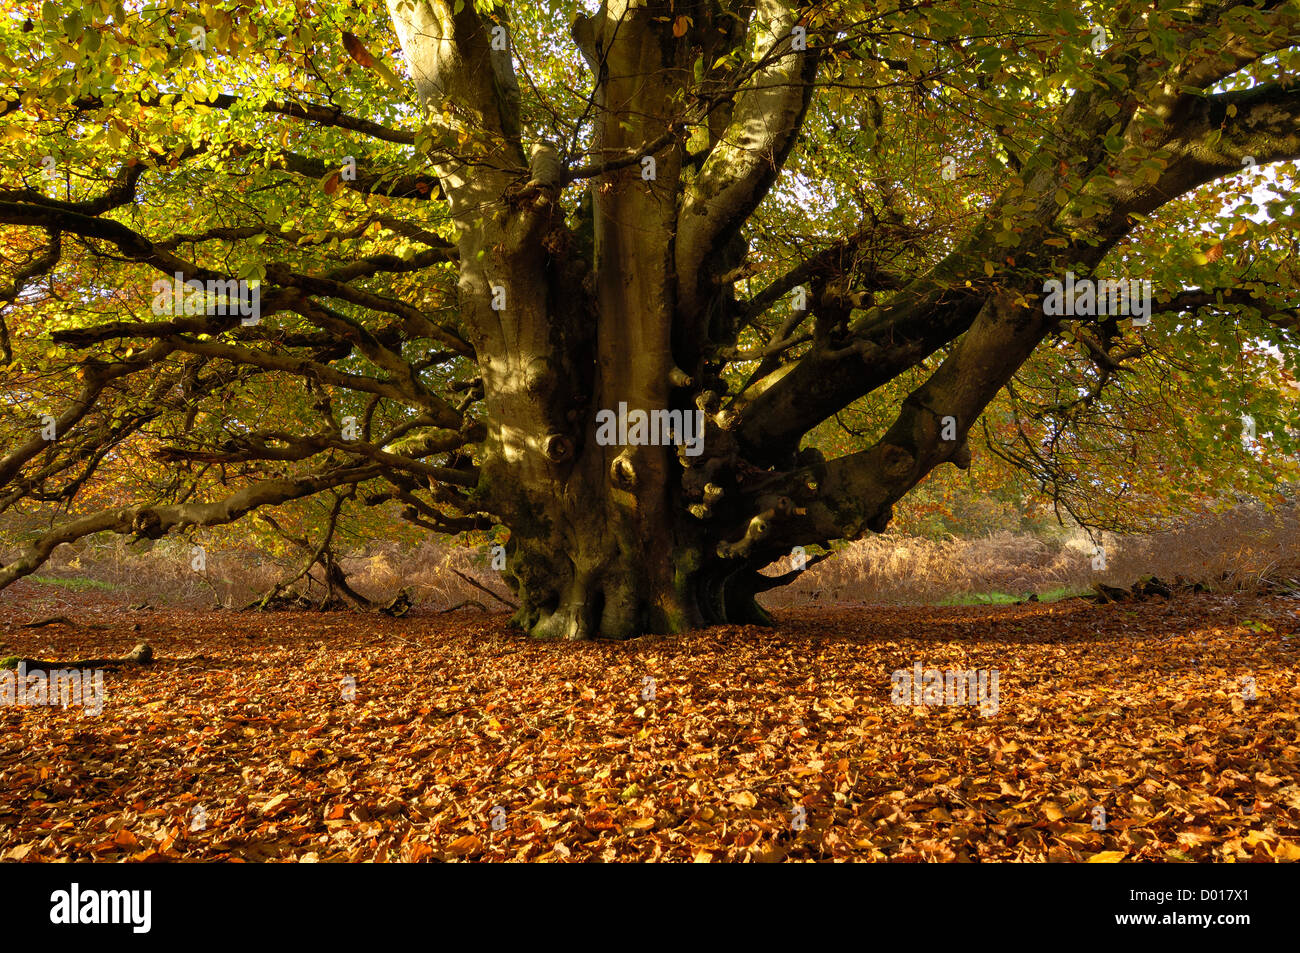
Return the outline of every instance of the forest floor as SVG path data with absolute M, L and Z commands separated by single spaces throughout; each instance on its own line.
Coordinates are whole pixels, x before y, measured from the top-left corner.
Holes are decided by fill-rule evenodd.
M 352 614 L 132 610 L 96 591 L 57 593 L 19 585 L 0 597 L 0 654 L 58 660 L 117 657 L 146 640 L 158 656 L 152 665 L 105 672 L 102 711 L 34 705 L 0 707 L 0 859 L 129 861 L 736 860 L 1288 861 L 1300 859 L 1300 603 L 1289 599 L 1202 595 L 1099 606 L 1080 600 L 1007 606 L 853 607 L 783 610 L 779 630 L 732 626 L 626 643 L 538 644 L 511 633 L 504 615 L 415 613 L 401 620 Z M 892 675 L 921 669 L 997 671 L 997 706 L 893 704 Z M 58 613 L 68 622 L 23 628 Z

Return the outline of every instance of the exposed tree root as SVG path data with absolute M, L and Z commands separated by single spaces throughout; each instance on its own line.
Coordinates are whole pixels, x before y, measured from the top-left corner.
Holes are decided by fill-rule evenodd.
M 487 607 L 482 603 L 477 600 L 471 599 L 466 599 L 448 608 L 441 610 L 439 614 L 447 614 L 466 607 L 475 607 L 484 612 L 488 611 Z

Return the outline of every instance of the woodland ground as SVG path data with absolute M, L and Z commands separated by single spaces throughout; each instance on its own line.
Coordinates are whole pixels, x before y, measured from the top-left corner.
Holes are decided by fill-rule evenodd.
M 864 606 L 780 611 L 781 629 L 731 627 L 625 643 L 535 644 L 509 631 L 505 615 L 419 610 L 403 619 L 353 614 L 132 610 L 100 589 L 41 586 L 26 579 L 0 597 L 0 654 L 56 658 L 117 657 L 143 639 L 158 653 L 153 666 L 107 674 L 105 710 L 0 707 L 0 858 L 7 860 L 682 860 L 1300 860 L 1299 601 L 1278 596 L 1200 595 L 1099 606 L 1080 600 L 1005 606 Z M 926 667 L 999 670 L 999 710 L 892 705 L 890 674 L 917 662 Z M 73 622 L 32 629 L 23 624 L 58 613 Z M 1255 678 L 1257 700 L 1244 700 L 1240 679 Z M 1106 830 L 1092 829 L 1095 805 L 1106 811 Z M 355 678 L 355 702 L 342 688 Z

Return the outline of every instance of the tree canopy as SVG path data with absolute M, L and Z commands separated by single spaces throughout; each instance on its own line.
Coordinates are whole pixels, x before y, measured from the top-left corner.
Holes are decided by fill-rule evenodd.
M 1300 158 L 1300 5 L 1294 2 L 1066 2 L 691 0 L 517 4 L 436 0 L 121 3 L 13 2 L 0 30 L 0 512 L 40 519 L 21 552 L 0 569 L 0 588 L 34 571 L 62 545 L 105 531 L 155 539 L 282 508 L 317 535 L 346 520 L 371 533 L 505 531 L 519 624 L 536 636 L 620 636 L 764 616 L 753 595 L 786 579 L 760 573 L 796 546 L 818 547 L 886 529 L 897 503 L 946 462 L 997 486 L 1017 479 L 1087 526 L 1138 526 L 1233 489 L 1262 493 L 1295 474 L 1298 316 L 1295 159 Z M 702 448 L 601 438 L 598 417 L 622 408 L 700 420 Z M 1068 289 L 1123 285 L 1107 308 Z

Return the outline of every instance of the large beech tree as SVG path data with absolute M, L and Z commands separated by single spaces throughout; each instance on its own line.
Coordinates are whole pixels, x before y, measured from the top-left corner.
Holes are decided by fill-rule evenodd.
M 0 509 L 35 507 L 51 519 L 0 572 L 0 587 L 36 570 L 60 545 L 107 531 L 158 539 L 323 494 L 340 510 L 389 507 L 433 533 L 507 528 L 505 580 L 518 596 L 517 622 L 536 637 L 618 637 L 766 618 L 754 595 L 788 579 L 759 572 L 792 551 L 885 530 L 897 502 L 942 463 L 968 468 L 986 409 L 1068 381 L 1037 408 L 1057 439 L 1134 374 L 1158 375 L 1159 357 L 1203 357 L 1204 393 L 1229 375 L 1207 342 L 1230 338 L 1283 376 L 1295 353 L 1294 205 L 1287 162 L 1300 156 L 1300 89 L 1293 83 L 1300 18 L 1295 2 L 1081 2 L 647 0 L 529 6 L 468 0 L 18 3 L 0 30 L 1 225 L 0 340 L 7 392 L 0 459 Z M 1045 314 L 1044 283 L 1067 274 L 1152 280 L 1156 312 L 1148 328 L 1111 316 Z M 703 413 L 703 449 L 598 442 L 597 414 L 619 408 Z M 252 324 L 213 305 L 159 311 L 153 281 L 257 282 L 261 319 Z M 837 456 L 808 436 L 874 398 L 874 429 Z M 1051 442 L 1020 427 L 999 453 L 1033 466 Z M 1228 235 L 1201 234 L 1189 223 L 1232 204 L 1248 210 Z M 1261 421 L 1280 406 L 1256 387 Z M 1267 208 L 1255 196 L 1262 176 L 1274 190 Z

